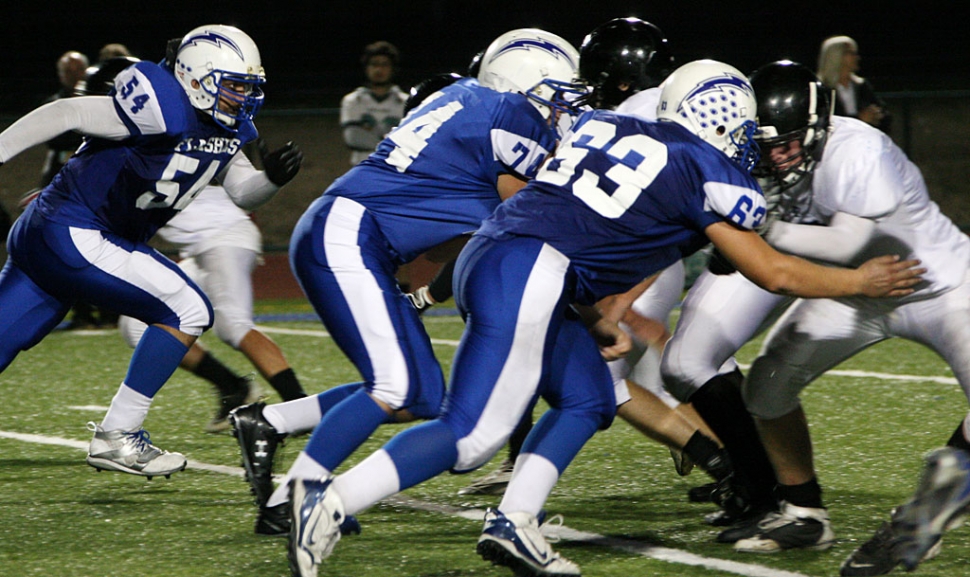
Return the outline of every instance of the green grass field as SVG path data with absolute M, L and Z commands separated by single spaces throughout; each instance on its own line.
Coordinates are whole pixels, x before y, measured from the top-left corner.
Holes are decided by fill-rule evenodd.
M 180 370 L 157 396 L 145 425 L 158 446 L 188 455 L 191 468 L 166 480 L 95 471 L 83 462 L 90 435 L 84 423 L 100 420 L 124 374 L 130 352 L 115 331 L 55 332 L 34 349 L 21 355 L 0 378 L 0 576 L 167 577 L 288 576 L 284 539 L 260 538 L 252 532 L 255 510 L 241 471 L 236 443 L 228 434 L 213 435 L 202 432 L 215 407 L 214 395 L 208 384 Z M 702 520 L 714 507 L 686 501 L 687 489 L 708 480 L 700 472 L 678 478 L 666 448 L 649 441 L 621 420 L 592 439 L 563 477 L 546 505 L 548 512 L 565 516 L 563 538 L 555 547 L 592 577 L 716 576 L 739 575 L 778 577 L 837 575 L 839 564 L 914 488 L 924 452 L 945 442 L 968 406 L 949 370 L 934 354 L 905 341 L 891 341 L 861 354 L 811 386 L 803 396 L 814 438 L 820 478 L 839 543 L 827 552 L 798 551 L 766 556 L 736 554 L 727 546 L 712 542 L 717 531 Z M 472 477 L 443 475 L 359 515 L 364 534 L 344 539 L 319 573 L 328 576 L 503 576 L 511 573 L 483 562 L 473 551 L 481 526 L 481 511 L 498 503 L 498 497 L 458 497 L 455 492 Z M 274 322 L 262 324 L 282 347 L 309 392 L 356 380 L 356 372 L 315 322 Z M 946 577 L 970 574 L 970 549 L 965 528 L 948 533 L 940 557 L 919 567 L 916 575 Z M 446 370 L 462 327 L 458 317 L 429 317 L 425 320 Z M 207 333 L 202 341 L 239 372 L 252 371 L 244 358 Z M 351 464 L 375 449 L 403 426 L 386 426 L 350 460 Z M 304 444 L 306 437 L 288 440 L 278 472 L 283 472 Z M 301 303 L 260 303 L 259 312 L 306 311 Z M 754 342 L 743 350 L 738 360 L 747 364 L 758 348 Z M 899 379 L 893 375 L 919 376 L 925 379 Z

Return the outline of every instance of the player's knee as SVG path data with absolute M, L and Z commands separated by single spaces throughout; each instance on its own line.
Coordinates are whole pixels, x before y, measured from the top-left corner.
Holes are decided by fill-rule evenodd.
M 234 318 L 230 315 L 225 315 L 221 314 L 215 316 L 213 329 L 217 337 L 222 341 L 233 348 L 238 350 L 243 339 L 255 326 L 251 319 L 238 319 Z
M 118 320 L 118 325 L 119 331 L 127 344 L 133 348 L 138 344 L 147 327 L 145 323 L 134 318 L 122 315 Z
M 661 359 L 660 372 L 664 388 L 676 399 L 680 402 L 688 402 L 693 393 L 708 380 L 709 376 L 705 378 L 694 364 L 683 362 L 682 356 L 674 353 L 669 344 Z M 710 372 L 712 377 L 716 370 Z
M 782 365 L 766 366 L 770 363 L 755 361 L 748 376 L 744 381 L 741 391 L 746 408 L 754 416 L 761 419 L 775 419 L 785 415 L 798 408 L 800 404 L 799 396 L 802 386 L 796 379 L 794 375 Z
M 474 470 L 487 462 L 504 446 L 511 434 L 514 427 L 499 426 L 493 427 L 477 427 L 470 432 L 462 435 L 453 424 L 452 427 L 457 439 L 458 458 L 453 468 L 454 472 L 464 472 Z

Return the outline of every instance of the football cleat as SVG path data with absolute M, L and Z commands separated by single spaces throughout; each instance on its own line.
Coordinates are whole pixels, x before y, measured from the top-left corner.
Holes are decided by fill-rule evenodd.
M 694 487 L 688 490 L 688 501 L 695 503 L 706 503 L 711 502 L 711 494 L 718 486 L 718 482 L 713 482 Z
M 345 520 L 342 501 L 335 491 L 331 490 L 332 478 L 325 480 L 293 479 L 290 483 L 290 501 L 293 505 L 291 513 L 291 526 L 288 545 L 288 558 L 291 572 L 294 577 L 316 577 L 319 564 L 330 555 L 341 536 L 340 526 Z
M 684 451 L 670 447 L 669 449 L 671 457 L 674 463 L 675 469 L 679 476 L 688 476 L 692 471 L 695 465 L 694 462 Z
M 758 535 L 737 541 L 734 546 L 734 550 L 741 552 L 770 553 L 791 549 L 825 550 L 833 545 L 835 538 L 827 512 L 824 508 L 799 507 L 782 501 L 780 512 L 769 512 L 757 525 Z
M 289 534 L 291 527 L 291 512 L 290 503 L 287 501 L 275 506 L 260 507 L 257 516 L 255 531 L 258 535 L 271 536 L 285 536 Z M 354 515 L 346 515 L 339 528 L 342 535 L 359 535 L 363 531 L 359 522 Z
M 205 431 L 211 433 L 219 433 L 230 429 L 232 426 L 228 418 L 231 411 L 236 408 L 248 404 L 255 403 L 260 397 L 260 392 L 258 387 L 253 381 L 253 374 L 239 379 L 237 390 L 227 395 L 223 395 L 219 397 L 219 407 L 213 418 L 205 427 Z
M 496 495 L 503 494 L 509 483 L 511 478 L 514 465 L 513 461 L 506 459 L 493 471 L 475 480 L 467 486 L 460 489 L 457 494 L 460 495 Z
M 840 577 L 868 577 L 884 575 L 889 573 L 901 563 L 894 554 L 898 538 L 893 531 L 891 523 L 885 521 L 871 538 L 856 549 L 845 559 L 840 568 Z M 941 551 L 941 541 L 938 540 L 934 546 L 925 554 L 921 562 L 934 557 Z
M 273 463 L 278 447 L 286 435 L 278 432 L 263 416 L 264 402 L 257 402 L 236 408 L 229 413 L 229 421 L 233 429 L 233 433 L 241 449 L 242 463 L 257 506 L 264 507 L 275 489 L 273 481 Z
M 172 473 L 184 470 L 188 462 L 182 454 L 163 451 L 151 443 L 149 433 L 143 429 L 133 432 L 117 430 L 107 431 L 93 422 L 89 422 L 86 427 L 94 433 L 86 460 L 88 464 L 98 470 L 113 470 L 146 477 L 150 480 L 155 476 L 164 476 L 168 479 Z
M 582 575 L 577 565 L 554 552 L 542 534 L 536 517 L 528 513 L 521 512 L 504 514 L 496 509 L 490 508 L 486 511 L 484 528 L 477 545 L 477 552 L 485 560 L 494 564 L 511 568 L 517 577 L 565 577 Z
M 952 447 L 945 447 L 932 451 L 927 455 L 919 484 L 912 498 L 892 513 L 892 529 L 896 539 L 894 550 L 895 557 L 909 571 L 914 570 L 937 544 L 945 531 L 955 528 L 963 523 L 970 503 L 970 455 L 963 451 Z
M 259 507 L 256 519 L 255 528 L 255 533 L 259 535 L 268 536 L 285 536 L 290 533 L 291 523 L 291 510 L 289 502 L 285 502 L 272 507 L 264 506 Z

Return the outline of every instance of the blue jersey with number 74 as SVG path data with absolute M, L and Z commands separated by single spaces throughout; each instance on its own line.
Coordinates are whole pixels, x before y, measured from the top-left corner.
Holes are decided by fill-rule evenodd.
M 699 250 L 709 242 L 704 232 L 707 226 L 725 219 L 744 229 L 754 229 L 765 217 L 765 200 L 755 180 L 723 153 L 673 121 L 652 122 L 599 109 L 583 114 L 536 178 L 485 221 L 477 233 L 494 238 L 524 236 L 542 239 L 568 257 L 576 274 L 576 301 L 588 305 L 604 297 L 625 291 L 652 274 Z

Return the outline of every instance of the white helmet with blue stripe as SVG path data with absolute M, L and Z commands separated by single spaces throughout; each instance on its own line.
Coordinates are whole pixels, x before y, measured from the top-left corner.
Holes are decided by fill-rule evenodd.
M 174 65 L 174 72 L 195 108 L 209 112 L 216 122 L 231 130 L 237 129 L 240 123 L 252 120 L 264 100 L 261 86 L 265 81 L 265 75 L 257 46 L 247 34 L 235 27 L 223 25 L 209 25 L 195 28 L 184 37 L 178 49 Z
M 578 73 L 579 53 L 568 41 L 550 32 L 533 28 L 524 28 L 510 31 L 500 36 L 491 43 L 482 56 L 478 80 L 482 85 L 500 92 L 518 92 L 524 94 L 546 120 L 550 117 L 552 110 L 571 111 L 572 107 L 566 100 L 565 95 L 575 92 L 574 84 Z
M 756 116 L 757 106 L 754 91 L 747 77 L 733 66 L 713 60 L 698 60 L 686 64 L 675 70 L 661 85 L 662 90 L 657 112 L 658 119 L 677 122 L 723 152 L 749 172 L 759 160 L 759 149 L 753 138 L 757 128 Z

